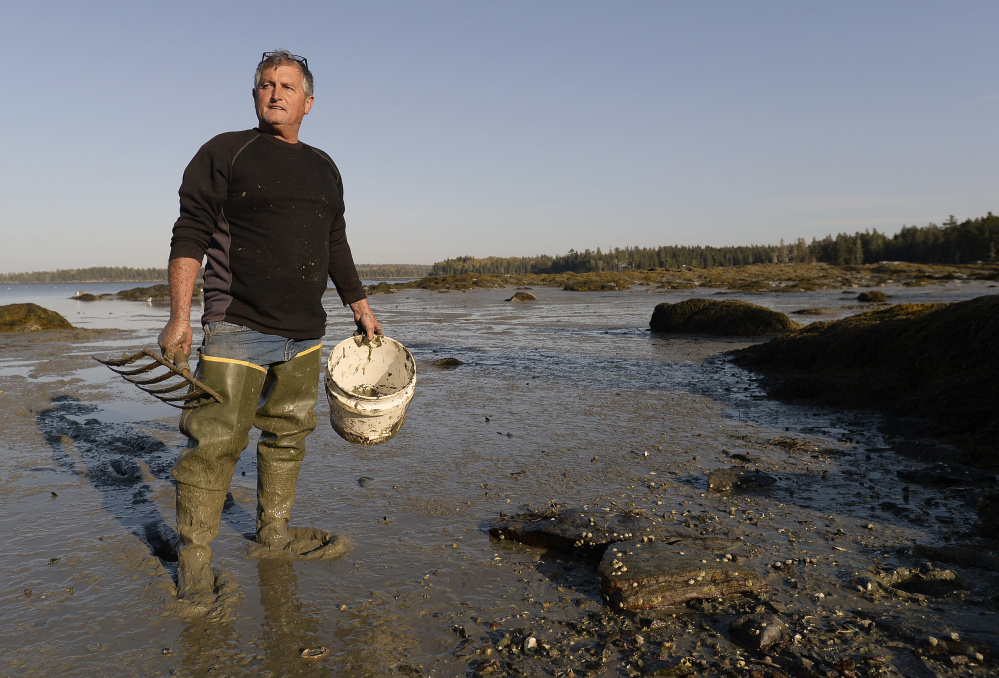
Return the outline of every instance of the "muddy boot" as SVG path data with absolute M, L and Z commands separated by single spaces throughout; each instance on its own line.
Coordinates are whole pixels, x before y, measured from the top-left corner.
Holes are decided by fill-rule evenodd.
M 177 529 L 179 536 L 177 598 L 194 602 L 203 601 L 214 596 L 215 578 L 211 568 L 212 553 L 210 545 L 219 532 L 221 512 L 227 494 L 226 490 L 206 490 L 178 482 L 176 489 L 176 505 Z
M 315 407 L 317 400 L 321 351 L 319 347 L 286 362 L 271 366 L 268 372 L 254 423 L 262 432 L 257 448 L 257 498 L 256 541 L 275 550 L 287 549 L 293 540 L 287 528 L 295 498 L 295 488 L 305 450 L 305 439 L 316 427 Z M 309 545 L 299 545 L 291 547 L 297 552 Z
M 178 482 L 209 490 L 228 490 L 239 456 L 248 444 L 250 431 L 267 370 L 250 363 L 201 356 L 196 376 L 222 396 L 222 402 L 209 401 L 206 405 L 183 411 L 180 422 L 180 431 L 188 436 L 188 442 L 170 473 Z

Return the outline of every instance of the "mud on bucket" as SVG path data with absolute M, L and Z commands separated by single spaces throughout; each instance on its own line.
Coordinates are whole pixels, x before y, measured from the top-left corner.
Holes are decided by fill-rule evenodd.
M 339 343 L 332 349 L 328 360 L 325 383 L 330 409 L 330 421 L 335 431 L 343 438 L 351 443 L 369 446 L 388 441 L 396 435 L 404 423 L 407 410 L 415 391 L 416 369 L 414 358 L 402 344 L 388 337 L 378 336 L 371 342 L 361 336 L 354 336 Z

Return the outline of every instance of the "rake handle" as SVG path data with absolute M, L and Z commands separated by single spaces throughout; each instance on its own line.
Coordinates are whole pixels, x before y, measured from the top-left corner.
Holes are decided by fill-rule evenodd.
M 189 356 L 182 351 L 177 351 L 173 356 L 173 366 L 184 376 L 189 378 L 191 374 L 189 362 Z M 169 360 L 170 356 L 164 356 Z

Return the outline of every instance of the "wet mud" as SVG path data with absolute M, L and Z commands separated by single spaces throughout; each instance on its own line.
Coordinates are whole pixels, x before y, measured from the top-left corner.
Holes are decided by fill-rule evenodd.
M 782 403 L 767 396 L 759 376 L 735 366 L 726 352 L 749 345 L 748 339 L 654 336 L 645 329 L 655 304 L 688 298 L 645 289 L 580 295 L 555 288 L 534 288 L 530 314 L 512 310 L 503 288 L 448 295 L 403 289 L 376 301 L 386 332 L 406 345 L 417 360 L 421 379 L 405 425 L 393 440 L 373 448 L 348 445 L 323 423 L 310 438 L 291 526 L 341 534 L 354 548 L 336 559 L 303 561 L 251 557 L 256 485 L 253 443 L 240 458 L 214 549 L 221 594 L 213 607 L 192 611 L 176 601 L 171 466 L 182 446 L 175 411 L 122 382 L 89 357 L 152 346 L 158 327 L 119 332 L 94 329 L 30 342 L 24 335 L 0 337 L 0 425 L 6 450 L 0 466 L 0 530 L 4 540 L 0 672 L 5 675 L 452 676 L 612 676 L 675 675 L 788 676 L 989 676 L 999 671 L 996 614 L 999 577 L 995 552 L 972 528 L 993 485 L 951 469 L 948 483 L 920 482 L 931 463 L 896 452 L 902 441 L 882 432 L 878 413 Z M 625 610 L 608 605 L 601 591 L 600 560 L 489 535 L 498 519 L 548 507 L 643 518 L 661 530 L 725 542 L 735 563 L 766 584 L 755 593 L 723 595 L 655 609 Z M 854 299 L 837 290 L 795 298 L 751 299 L 773 309 L 828 308 L 845 317 Z M 353 333 L 353 325 L 332 305 L 327 347 Z M 932 287 L 897 286 L 887 295 L 913 300 Z M 326 402 L 318 402 L 317 418 L 327 422 Z M 956 285 L 954 295 L 972 295 L 968 285 Z

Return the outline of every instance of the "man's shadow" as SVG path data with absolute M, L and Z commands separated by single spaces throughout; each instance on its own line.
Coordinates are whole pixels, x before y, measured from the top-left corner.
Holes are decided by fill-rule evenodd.
M 160 481 L 174 482 L 169 473 L 179 451 L 128 424 L 101 421 L 94 416 L 100 409 L 95 405 L 83 403 L 73 396 L 63 395 L 52 398 L 53 406 L 39 413 L 36 418 L 38 428 L 51 449 L 54 461 L 62 468 L 76 475 L 85 476 L 102 495 L 101 506 L 149 548 L 150 552 L 161 560 L 175 577 L 178 537 L 174 527 L 174 515 L 164 516 L 152 498 L 152 483 Z M 242 536 L 247 524 L 254 525 L 254 518 L 235 502 L 229 494 L 222 517 Z M 146 421 L 145 426 L 176 432 L 175 428 Z

